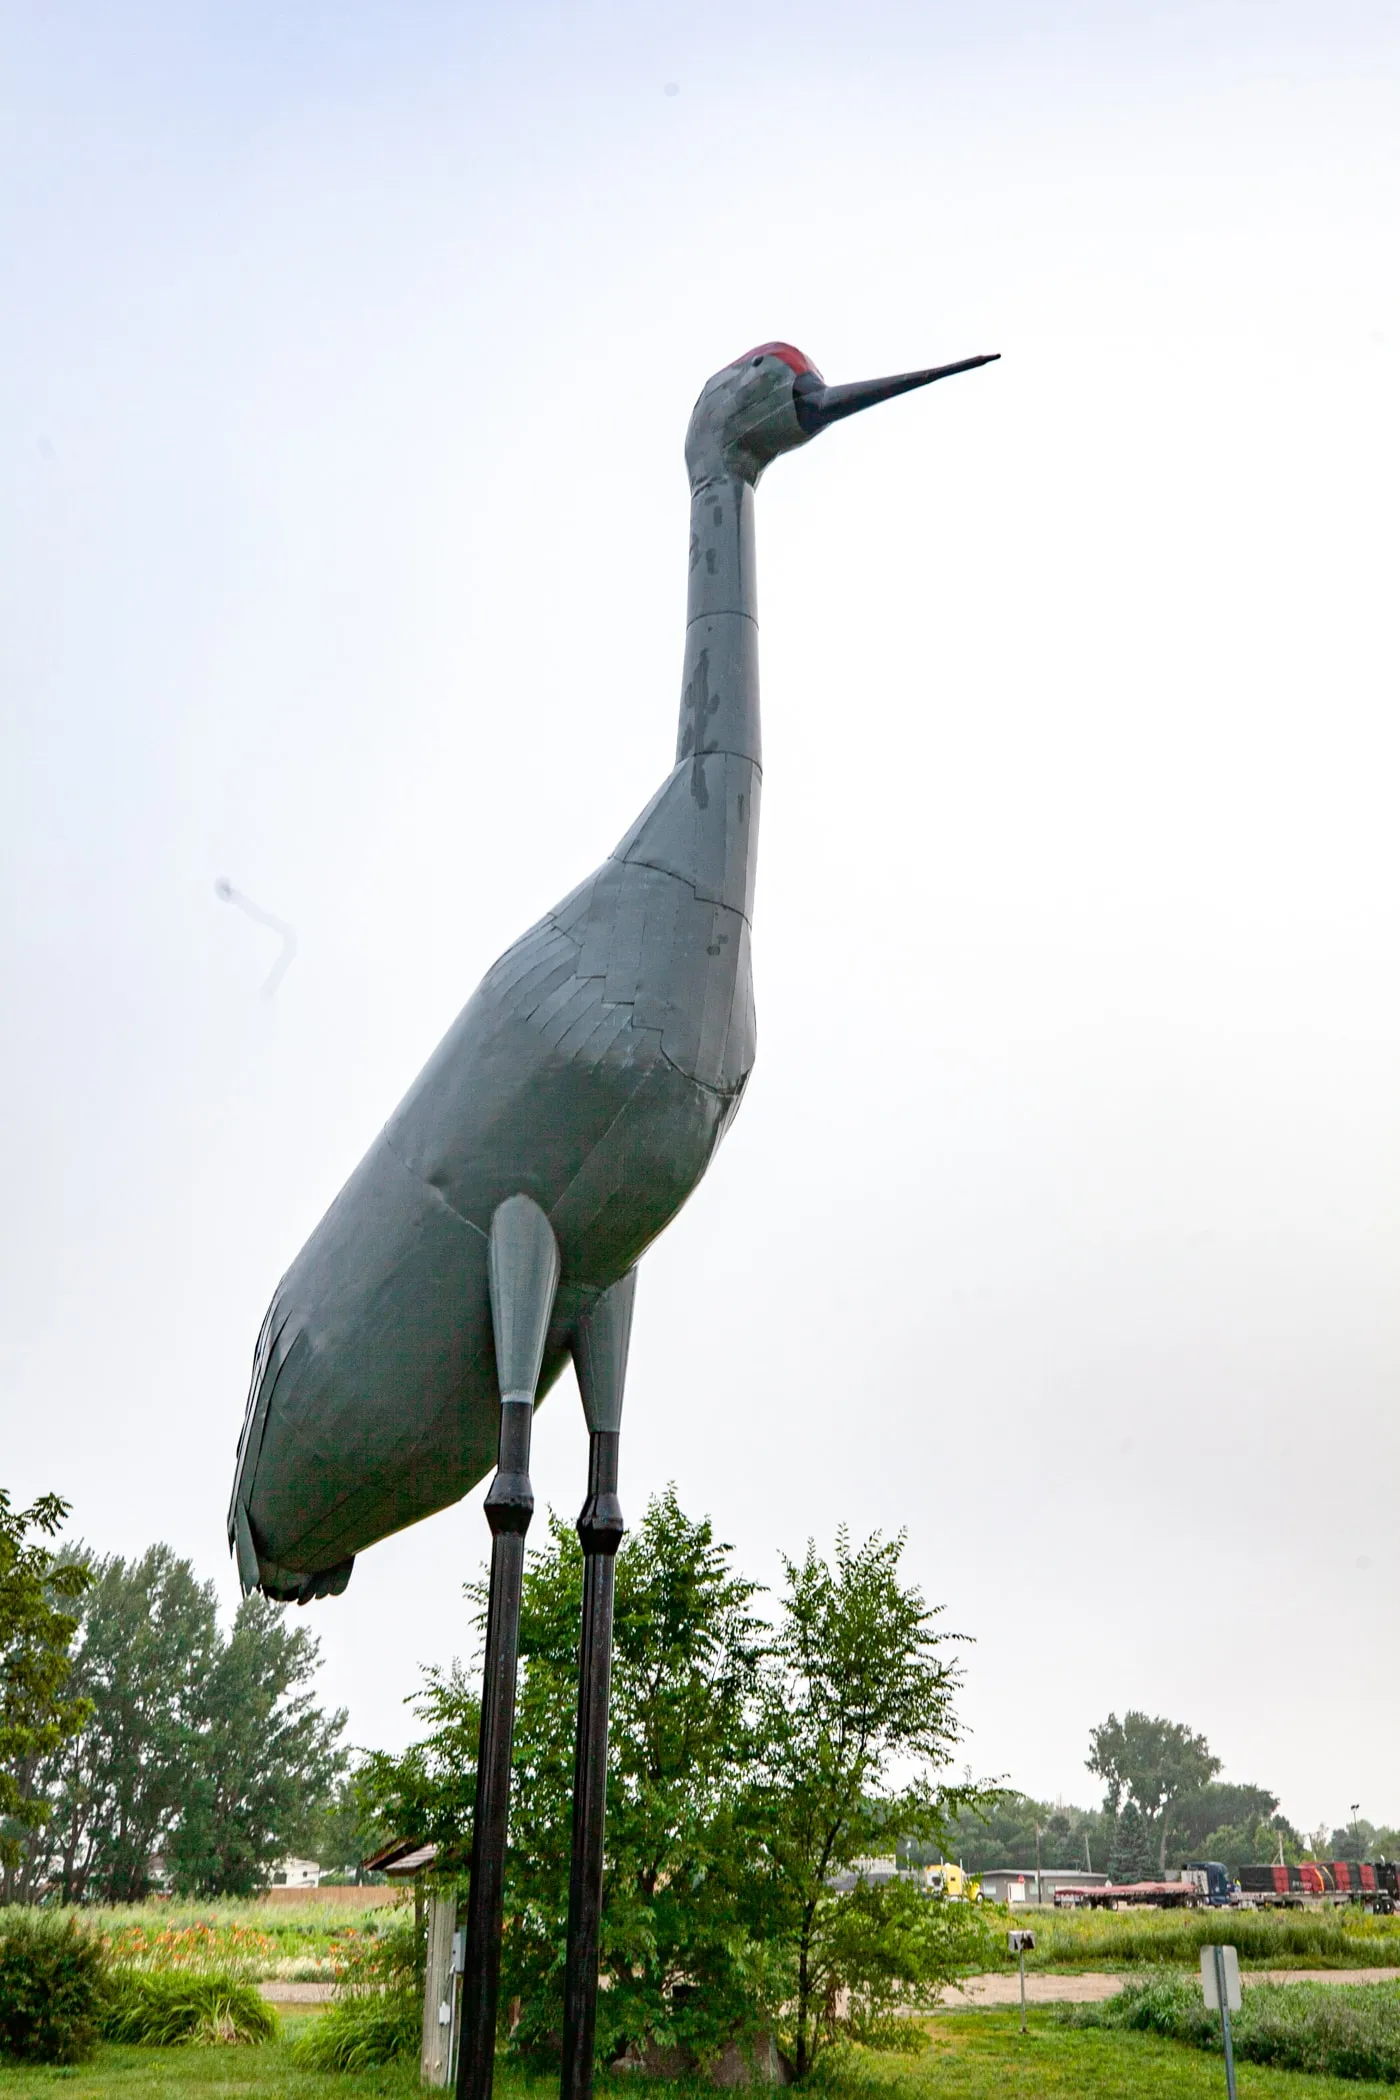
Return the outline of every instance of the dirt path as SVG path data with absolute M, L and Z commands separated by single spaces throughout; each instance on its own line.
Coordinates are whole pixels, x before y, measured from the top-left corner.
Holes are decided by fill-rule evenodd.
M 1124 1974 L 1089 1972 L 1074 1975 L 1031 1972 L 1026 1979 L 1027 2004 L 1078 2003 L 1098 2002 L 1116 1994 L 1128 1979 Z M 944 1992 L 941 2009 L 948 2011 L 1019 2004 L 1019 1979 L 1015 1973 L 994 1973 L 969 1978 L 961 1988 L 951 1988 Z M 1262 1982 L 1280 1983 L 1309 1981 L 1333 1984 L 1370 1984 L 1400 1981 L 1400 1970 L 1393 1968 L 1246 1970 L 1242 1979 L 1246 1986 Z M 1135 1972 L 1136 1979 L 1149 1973 L 1141 1969 Z
M 1122 1987 L 1123 1976 L 1095 1973 L 1069 1975 L 1030 1973 L 1026 1979 L 1027 2004 L 1080 2003 L 1099 2001 L 1113 1995 Z M 1019 2003 L 1019 1977 L 1015 1974 L 992 1973 L 968 1978 L 963 1986 L 944 1990 L 940 2010 L 955 2011 L 978 2007 L 1006 2006 Z
M 1032 1972 L 1026 1979 L 1027 2003 L 1034 2005 L 1099 2002 L 1116 1994 L 1127 1979 L 1126 1975 L 1095 1972 L 1064 1974 Z M 969 1978 L 963 1987 L 945 1990 L 940 2010 L 950 2011 L 1019 2004 L 1019 1980 L 1015 1972 L 986 1974 Z M 1280 1983 L 1310 1981 L 1333 1984 L 1370 1984 L 1400 1981 L 1400 1968 L 1358 1968 L 1245 1971 L 1242 1980 L 1246 1986 L 1262 1982 Z M 260 1995 L 270 2003 L 288 2006 L 320 2004 L 331 2001 L 334 1987 L 331 1983 L 271 1980 L 258 1984 Z M 1137 1970 L 1137 1978 L 1149 1972 Z

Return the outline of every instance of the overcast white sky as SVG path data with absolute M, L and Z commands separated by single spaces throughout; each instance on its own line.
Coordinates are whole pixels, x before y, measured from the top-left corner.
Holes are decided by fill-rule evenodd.
M 106 1551 L 168 1539 L 233 1596 L 222 1526 L 252 1346 L 272 1286 L 493 956 L 606 853 L 671 763 L 684 607 L 684 422 L 704 378 L 752 342 L 785 336 L 839 380 L 999 349 L 1002 364 L 850 422 L 773 469 L 758 496 L 767 774 L 755 944 L 761 1056 L 743 1111 L 701 1193 L 644 1263 L 624 1440 L 624 1506 L 671 1480 L 763 1578 L 810 1534 L 907 1528 L 909 1568 L 971 1636 L 964 1707 L 974 1768 L 1089 1801 L 1088 1727 L 1134 1704 L 1204 1729 L 1233 1777 L 1272 1784 L 1296 1821 L 1400 1820 L 1397 1671 L 1397 677 L 1399 17 L 1379 0 L 1194 4 L 461 5 L 408 0 L 246 0 L 239 6 L 13 0 L 0 11 L 4 707 L 3 1485 L 70 1496 L 75 1530 Z M 487 1543 L 479 1497 L 362 1556 L 348 1594 L 311 1612 L 356 1742 L 401 1743 L 417 1666 L 469 1645 L 460 1590 Z M 571 1380 L 536 1423 L 536 1495 L 575 1513 L 586 1441 Z M 297 930 L 298 953 L 273 999 L 258 996 L 279 942 L 214 894 L 221 876 Z

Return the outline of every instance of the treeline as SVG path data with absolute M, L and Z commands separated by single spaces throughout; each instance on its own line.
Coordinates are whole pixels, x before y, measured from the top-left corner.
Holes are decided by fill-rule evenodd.
M 260 1597 L 245 1598 L 227 1629 L 220 1624 L 214 1587 L 163 1544 L 133 1560 L 50 1544 L 68 1511 L 56 1496 L 17 1513 L 0 1490 L 0 1903 L 30 1903 L 52 1894 L 66 1903 L 137 1902 L 150 1892 L 158 1869 L 177 1891 L 207 1895 L 244 1895 L 264 1885 L 276 1859 L 311 1849 L 343 1813 L 344 1712 L 323 1712 L 310 1688 L 320 1659 L 314 1637 Z
M 1232 1867 L 1278 1860 L 1295 1864 L 1308 1857 L 1372 1860 L 1400 1855 L 1400 1832 L 1359 1820 L 1342 1828 L 1303 1834 L 1280 1812 L 1278 1795 L 1264 1786 L 1220 1780 L 1221 1760 L 1211 1752 L 1207 1739 L 1184 1724 L 1130 1709 L 1120 1719 L 1115 1713 L 1091 1730 L 1087 1768 L 1105 1781 L 1104 1805 L 1098 1810 L 1045 1802 L 1015 1791 L 1004 1791 L 979 1813 L 964 1812 L 953 1821 L 950 1855 L 974 1872 L 1002 1868 L 1085 1869 L 1109 1873 L 1117 1883 L 1149 1879 L 1190 1859 L 1217 1859 Z
M 1083 1869 L 1111 1873 L 1116 1881 L 1150 1878 L 1158 1872 L 1159 1830 L 1130 1797 L 1115 1811 L 1110 1805 L 1097 1809 L 1037 1799 L 1016 1791 L 1003 1792 L 984 1820 L 968 1814 L 957 1819 L 952 1836 L 953 1853 L 970 1871 L 1041 1866 L 1045 1869 Z M 1278 1799 L 1265 1788 L 1212 1780 L 1188 1800 L 1175 1805 L 1168 1833 L 1168 1865 L 1176 1866 L 1187 1858 L 1220 1858 L 1232 1864 L 1276 1857 L 1279 1837 L 1283 1835 L 1286 1858 L 1303 1857 L 1306 1842 L 1278 1811 Z

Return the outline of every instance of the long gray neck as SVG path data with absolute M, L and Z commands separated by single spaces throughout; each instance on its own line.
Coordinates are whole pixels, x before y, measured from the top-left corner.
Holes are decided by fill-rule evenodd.
M 701 753 L 726 752 L 761 764 L 753 487 L 745 480 L 716 478 L 700 482 L 692 491 L 687 624 L 677 751 L 677 763 Z
M 688 611 L 676 762 L 671 773 L 615 851 L 615 859 L 642 863 L 672 874 L 691 885 L 698 900 L 725 907 L 751 920 L 756 860 L 761 769 L 752 485 L 743 479 L 717 476 L 704 478 L 693 488 Z M 708 952 L 717 955 L 730 937 L 726 932 Z

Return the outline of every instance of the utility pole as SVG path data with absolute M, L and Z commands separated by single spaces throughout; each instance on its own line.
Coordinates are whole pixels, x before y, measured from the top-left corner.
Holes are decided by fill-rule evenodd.
M 1360 1802 L 1355 1802 L 1350 1805 L 1352 1820 L 1354 1841 L 1357 1847 L 1357 1858 L 1360 1859 L 1361 1845 L 1358 1816 Z

